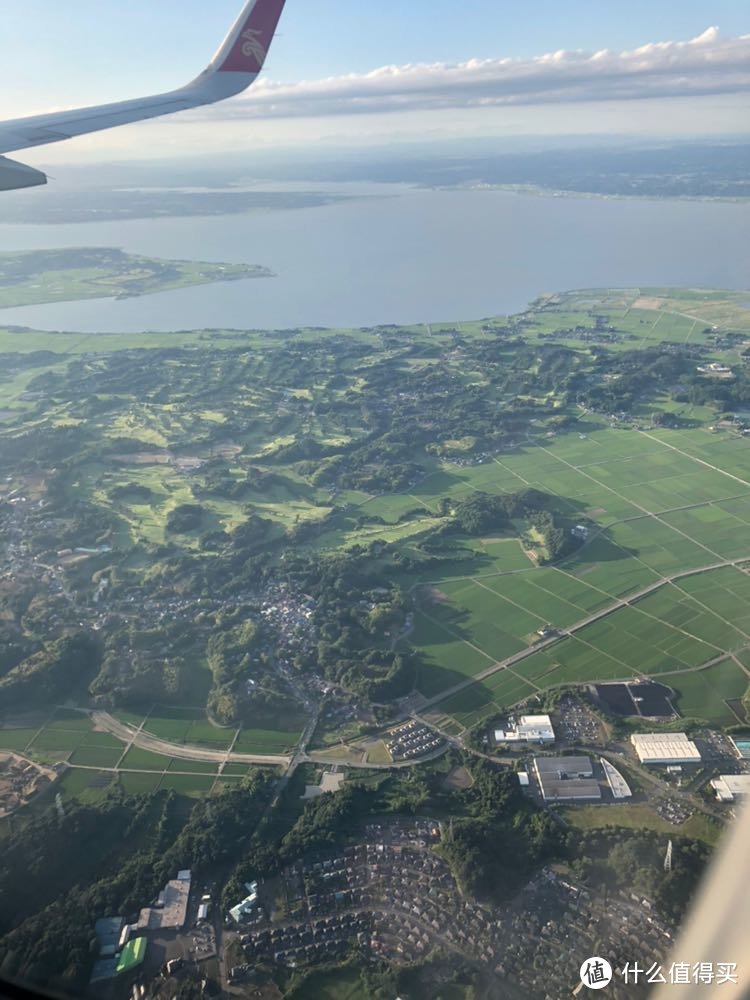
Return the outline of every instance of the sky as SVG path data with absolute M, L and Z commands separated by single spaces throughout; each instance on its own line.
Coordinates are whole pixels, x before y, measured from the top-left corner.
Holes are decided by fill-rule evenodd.
M 619 134 L 648 136 L 741 133 L 748 131 L 747 99 L 750 88 L 750 5 L 744 0 L 630 0 L 626 3 L 581 0 L 289 0 L 263 76 L 247 95 L 213 108 L 193 112 L 159 123 L 144 123 L 25 154 L 26 162 L 43 163 L 188 154 L 195 151 L 343 144 L 364 145 L 403 140 L 503 135 Z M 240 8 L 240 0 L 90 0 L 2 0 L 0 22 L 6 86 L 0 95 L 0 117 L 7 118 L 154 93 L 185 83 L 206 64 Z

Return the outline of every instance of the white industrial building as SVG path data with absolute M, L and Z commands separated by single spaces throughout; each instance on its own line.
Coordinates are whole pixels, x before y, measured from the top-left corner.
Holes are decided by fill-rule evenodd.
M 718 800 L 724 802 L 732 802 L 736 799 L 750 794 L 750 774 L 736 774 L 734 775 L 720 775 L 710 781 L 711 785 L 715 791 Z
M 701 754 L 694 742 L 688 739 L 686 733 L 648 733 L 644 734 L 632 734 L 631 741 L 641 764 L 654 765 L 698 764 L 701 759 Z
M 508 729 L 495 729 L 494 738 L 497 743 L 524 742 L 536 742 L 543 743 L 554 742 L 555 734 L 549 715 L 521 715 L 517 721 L 512 718 L 508 720 Z

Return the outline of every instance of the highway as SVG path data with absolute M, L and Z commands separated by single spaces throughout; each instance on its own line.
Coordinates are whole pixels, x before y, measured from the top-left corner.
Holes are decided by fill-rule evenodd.
M 207 749 L 198 746 L 173 743 L 148 733 L 141 728 L 137 730 L 119 721 L 107 712 L 96 710 L 90 713 L 95 726 L 99 730 L 108 732 L 126 744 L 126 750 L 133 746 L 165 756 L 223 764 L 231 762 L 289 767 L 292 759 L 290 755 L 252 754 Z

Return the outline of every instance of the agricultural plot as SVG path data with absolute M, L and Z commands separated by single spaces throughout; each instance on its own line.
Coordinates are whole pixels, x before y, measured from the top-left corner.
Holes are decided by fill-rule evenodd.
M 181 758 L 172 758 L 167 767 L 167 772 L 178 773 L 218 774 L 219 765 L 207 761 L 193 760 Z
M 216 780 L 214 776 L 197 774 L 165 774 L 159 785 L 160 790 L 169 789 L 189 797 L 202 797 L 210 792 Z
M 508 607 L 520 608 L 535 616 L 538 622 L 543 625 L 550 624 L 558 628 L 567 627 L 611 602 L 610 596 L 590 587 L 586 583 L 555 569 L 540 569 L 530 573 L 518 574 L 506 574 L 481 581 L 483 586 L 495 591 Z
M 710 566 L 725 559 L 750 557 L 750 480 L 741 483 L 733 470 L 748 458 L 747 441 L 726 439 L 716 455 L 709 449 L 718 439 L 704 431 L 640 432 L 603 428 L 589 419 L 580 423 L 581 433 L 563 434 L 545 446 L 519 449 L 476 469 L 437 472 L 416 489 L 462 495 L 468 486 L 468 474 L 482 476 L 484 488 L 494 492 L 517 487 L 519 481 L 563 498 L 573 516 L 598 525 L 583 546 L 555 568 L 487 567 L 467 559 L 448 566 L 442 580 L 433 575 L 432 586 L 447 602 L 428 614 L 456 640 L 465 640 L 487 656 L 498 661 L 516 651 L 517 642 L 528 644 L 543 623 L 563 629 L 612 603 L 685 571 Z M 603 634 L 593 625 L 568 644 L 574 656 L 560 643 L 564 662 L 539 658 L 536 667 L 547 683 L 568 683 L 579 672 L 606 677 L 687 669 L 746 644 L 750 626 L 738 572 L 736 593 L 727 587 L 703 586 L 701 577 L 684 577 L 686 593 L 676 600 L 659 590 L 652 606 L 644 602 L 620 616 L 615 630 L 609 616 Z M 441 669 L 441 677 L 429 679 L 423 666 L 418 689 L 431 694 L 456 682 L 456 674 L 470 672 L 455 665 L 460 650 L 444 641 L 419 638 L 413 643 L 423 651 L 434 644 L 426 660 Z M 654 624 L 644 616 L 666 599 L 665 619 Z M 584 642 L 602 657 L 598 668 L 585 662 Z M 695 589 L 706 594 L 698 606 L 688 602 Z M 492 602 L 485 591 L 493 591 L 500 600 Z
M 83 767 L 105 769 L 114 768 L 122 756 L 122 747 L 116 748 L 93 746 L 80 746 L 70 755 L 69 764 Z
M 427 696 L 432 696 L 477 673 L 491 665 L 492 657 L 478 650 L 434 619 L 418 613 L 415 617 L 414 629 L 409 638 L 409 642 L 422 654 L 416 684 L 417 689 Z
M 89 767 L 113 768 L 122 753 L 122 745 L 109 734 L 96 732 L 90 719 L 86 714 L 60 708 L 52 716 L 35 729 L 0 729 L 0 748 L 13 749 L 44 757 L 47 760 L 63 760 Z
M 234 751 L 244 753 L 284 754 L 293 751 L 301 735 L 303 722 L 293 723 L 289 720 L 278 720 L 278 728 L 245 727 L 227 728 L 216 726 L 207 721 L 205 709 L 188 707 L 156 706 L 148 715 L 142 716 L 136 713 L 116 713 L 118 719 L 168 742 L 188 747 L 221 751 L 228 750 L 232 746 Z M 172 759 L 133 746 L 122 761 L 121 768 L 177 771 L 214 772 L 218 766 L 212 763 L 180 757 Z M 225 770 L 227 774 L 243 775 L 247 773 L 247 764 L 227 764 Z
M 746 649 L 750 643 L 750 633 L 744 634 L 740 625 L 750 623 L 750 575 L 731 567 L 683 577 L 678 584 L 668 584 L 586 626 L 540 650 L 532 651 L 509 669 L 501 670 L 439 704 L 440 709 L 464 726 L 523 700 L 536 691 L 564 685 L 647 676 L 661 676 L 682 695 L 681 712 L 699 708 L 701 697 L 710 716 L 695 710 L 695 714 L 711 720 L 738 721 L 736 711 L 725 702 L 744 697 L 750 677 L 734 660 L 721 659 L 723 653 Z M 699 695 L 705 685 L 712 689 L 711 697 Z M 731 620 L 723 618 L 722 609 L 731 608 Z
M 750 686 L 750 676 L 733 659 L 728 659 L 698 672 L 684 674 L 670 681 L 676 692 L 676 706 L 683 716 L 704 719 L 717 725 L 730 725 L 745 721 L 729 703 L 741 701 Z
M 10 727 L 0 729 L 0 750 L 12 750 L 20 752 L 24 751 L 31 743 L 39 732 L 39 728 L 17 728 Z
M 540 619 L 517 606 L 512 605 L 481 584 L 470 581 L 457 581 L 444 584 L 442 590 L 451 600 L 450 606 L 442 605 L 432 606 L 429 616 L 450 629 L 455 621 L 460 634 L 470 633 L 472 641 L 493 659 L 500 660 L 523 648 L 525 644 L 523 637 L 530 635 L 543 623 Z
M 125 792 L 132 795 L 147 794 L 156 790 L 161 779 L 161 775 L 157 773 L 143 773 L 127 772 L 121 771 L 118 776 L 118 782 Z
M 164 772 L 170 764 L 170 758 L 138 747 L 131 747 L 127 752 L 120 763 L 120 768 L 126 770 L 134 770 Z
M 84 802 L 93 802 L 105 795 L 107 790 L 115 779 L 115 775 L 110 772 L 106 772 L 73 768 L 66 772 L 53 786 L 55 794 L 60 794 L 63 800 L 76 798 Z
M 702 427 L 694 430 L 681 430 L 678 434 L 660 429 L 651 430 L 648 434 L 649 439 L 660 442 L 665 451 L 674 446 L 684 455 L 716 467 L 723 471 L 731 492 L 740 492 L 742 488 L 750 486 L 750 476 L 748 472 L 747 451 L 748 445 L 747 440 L 738 435 L 725 432 L 714 433 Z M 731 476 L 738 477 L 732 480 Z
M 292 752 L 301 736 L 301 727 L 288 730 L 268 730 L 257 728 L 243 728 L 240 733 L 234 746 L 234 751 L 240 753 L 249 753 L 286 754 Z M 245 768 L 244 772 L 238 771 L 234 773 L 246 773 L 247 765 L 236 765 Z M 233 773 L 225 768 L 226 773 Z

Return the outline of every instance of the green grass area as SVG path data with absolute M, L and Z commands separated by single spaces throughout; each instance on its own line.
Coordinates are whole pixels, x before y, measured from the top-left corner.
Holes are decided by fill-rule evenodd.
M 159 260 L 106 248 L 69 248 L 71 249 L 30 251 L 0 254 L 0 279 L 5 278 L 0 284 L 0 308 L 55 302 L 119 296 L 136 296 L 223 280 L 266 276 L 264 269 L 240 264 L 217 264 L 196 262 Z
M 730 700 L 741 699 L 746 694 L 750 685 L 750 676 L 730 658 L 698 672 L 680 675 L 670 682 L 677 694 L 676 706 L 684 717 L 701 718 L 718 725 L 734 725 L 741 721 L 727 704 Z
M 144 961 L 148 942 L 145 937 L 140 937 L 129 940 L 123 949 L 118 960 L 116 967 L 118 974 L 128 972 L 137 967 Z
M 116 766 L 122 755 L 123 748 L 97 747 L 80 746 L 69 756 L 69 763 L 73 765 L 101 768 L 111 768 Z
M 241 780 L 242 780 L 240 776 L 230 776 L 225 777 L 221 776 L 217 778 L 211 790 L 213 795 L 221 794 L 223 791 L 237 788 Z
M 286 754 L 292 751 L 301 737 L 301 727 L 288 730 L 277 730 L 243 727 L 232 751 L 240 753 L 253 753 Z
M 212 775 L 190 774 L 165 774 L 159 785 L 159 789 L 170 789 L 182 795 L 193 797 L 200 797 L 209 793 L 216 779 Z
M 169 756 L 164 756 L 136 747 L 131 747 L 127 752 L 120 765 L 121 768 L 126 769 L 156 771 L 164 771 L 169 766 L 170 760 Z
M 25 750 L 39 732 L 38 728 L 4 728 L 0 730 L 0 749 L 7 750 L 11 750 L 21 752 Z
M 126 793 L 134 795 L 147 794 L 154 791 L 158 788 L 161 778 L 161 774 L 136 773 L 120 772 L 117 779 L 120 785 Z
M 361 1000 L 363 984 L 358 970 L 345 968 L 311 973 L 294 992 L 295 1000 Z
M 710 845 L 714 845 L 718 841 L 723 829 L 720 823 L 701 813 L 696 813 L 680 826 L 676 826 L 664 819 L 649 806 L 644 804 L 627 804 L 623 803 L 604 807 L 596 806 L 583 806 L 563 809 L 562 813 L 567 823 L 571 826 L 587 830 L 609 828 L 646 829 L 665 834 L 676 833 L 704 841 Z

